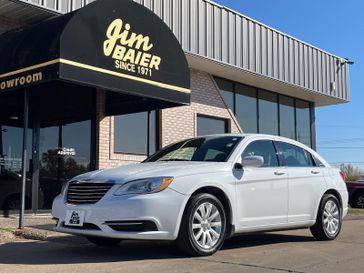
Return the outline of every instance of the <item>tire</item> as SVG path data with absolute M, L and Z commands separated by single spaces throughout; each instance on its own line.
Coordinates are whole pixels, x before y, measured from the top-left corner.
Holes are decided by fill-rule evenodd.
M 109 247 L 118 245 L 122 240 L 120 239 L 111 238 L 103 237 L 92 236 L 88 236 L 87 239 L 88 240 L 92 243 L 99 246 Z
M 325 194 L 321 200 L 317 216 L 315 225 L 310 228 L 311 232 L 315 239 L 321 241 L 334 240 L 339 234 L 341 230 L 342 222 L 342 211 L 339 200 L 332 194 Z
M 356 193 L 355 193 L 351 199 L 349 203 L 352 208 L 364 208 L 364 191 L 360 191 Z
M 178 247 L 187 254 L 193 256 L 208 256 L 213 254 L 220 249 L 224 242 L 226 235 L 226 216 L 224 208 L 221 202 L 214 195 L 203 193 L 192 196 L 186 207 L 181 224 L 178 237 L 176 242 Z

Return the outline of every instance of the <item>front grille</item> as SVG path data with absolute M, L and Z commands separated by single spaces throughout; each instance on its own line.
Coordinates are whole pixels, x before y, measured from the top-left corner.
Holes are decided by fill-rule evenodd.
M 114 185 L 110 183 L 96 182 L 76 181 L 74 182 L 70 182 L 67 192 L 67 203 L 72 204 L 93 204 L 98 202 L 111 188 Z

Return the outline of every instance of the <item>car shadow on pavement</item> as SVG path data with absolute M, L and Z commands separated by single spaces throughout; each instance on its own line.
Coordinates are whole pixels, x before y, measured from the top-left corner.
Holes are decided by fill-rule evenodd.
M 53 237 L 46 241 L 19 241 L 0 245 L 0 264 L 44 265 L 55 264 L 103 263 L 130 261 L 187 258 L 184 254 L 179 251 L 173 243 L 167 242 L 141 241 L 124 241 L 119 245 L 115 247 L 100 247 L 92 245 L 85 239 L 81 237 L 72 236 Z M 291 235 L 262 233 L 264 234 L 254 234 L 235 237 L 226 241 L 221 251 L 230 249 L 250 247 L 281 243 L 296 242 L 308 242 L 313 240 L 312 237 Z

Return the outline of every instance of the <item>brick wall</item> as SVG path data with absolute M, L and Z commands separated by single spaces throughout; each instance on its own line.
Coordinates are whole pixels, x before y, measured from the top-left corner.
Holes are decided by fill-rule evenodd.
M 235 133 L 242 132 L 234 116 L 227 107 L 212 76 L 204 72 L 195 70 L 191 70 L 191 87 L 192 91 L 191 98 L 191 105 L 162 110 L 160 118 L 161 122 L 160 135 L 160 142 L 162 146 L 187 138 L 196 136 L 196 119 L 198 114 L 228 119 L 231 133 Z M 109 168 L 117 166 L 135 163 L 145 160 L 145 156 L 114 153 L 114 117 L 105 117 L 105 92 L 99 91 L 97 97 L 97 114 L 98 134 L 97 139 L 98 163 L 97 161 L 98 168 Z

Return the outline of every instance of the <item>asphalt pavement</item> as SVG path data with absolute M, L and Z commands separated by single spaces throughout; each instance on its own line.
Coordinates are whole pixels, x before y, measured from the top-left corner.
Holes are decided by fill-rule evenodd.
M 342 233 L 335 241 L 325 242 L 319 242 L 314 240 L 307 229 L 301 230 L 245 235 L 232 238 L 225 243 L 222 250 L 211 257 L 195 258 L 185 258 L 172 243 L 123 241 L 118 247 L 106 248 L 94 246 L 81 237 L 67 236 L 51 237 L 44 241 L 24 240 L 0 244 L 0 273 L 10 273 L 77 272 L 102 272 L 159 273 L 166 272 L 170 273 L 205 272 L 240 272 L 262 273 L 269 272 L 316 272 L 347 273 L 364 272 L 364 220 L 346 220 L 343 225 Z

